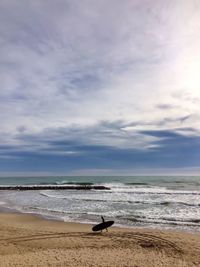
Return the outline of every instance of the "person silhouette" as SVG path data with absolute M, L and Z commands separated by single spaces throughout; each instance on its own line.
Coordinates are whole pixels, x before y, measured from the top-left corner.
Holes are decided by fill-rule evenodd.
M 102 222 L 103 224 L 105 222 L 104 218 L 105 217 L 101 216 Z M 108 231 L 108 229 L 106 228 L 107 233 Z M 102 230 L 101 231 L 102 233 Z
M 102 217 L 101 215 L 102 223 L 106 222 L 105 221 L 103 215 Z

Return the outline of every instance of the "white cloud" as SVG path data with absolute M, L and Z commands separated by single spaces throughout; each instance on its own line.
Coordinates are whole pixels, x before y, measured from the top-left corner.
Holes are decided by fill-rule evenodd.
M 190 127 L 200 131 L 200 127 L 195 118 L 199 117 L 200 88 L 199 67 L 200 57 L 199 49 L 200 43 L 199 27 L 200 19 L 200 7 L 197 1 L 189 0 L 183 1 L 146 1 L 132 0 L 120 1 L 50 1 L 1 1 L 0 8 L 1 21 L 0 26 L 0 102 L 1 142 L 16 142 L 16 134 L 22 134 L 19 130 L 23 128 L 27 134 L 39 134 L 46 129 L 70 128 L 77 124 L 81 127 L 94 127 L 104 121 L 123 121 L 127 123 L 142 121 L 143 123 L 131 130 L 119 134 L 119 129 L 113 129 L 115 136 L 108 136 L 103 132 L 88 133 L 88 139 L 96 143 L 108 145 L 111 141 L 113 146 L 130 146 L 146 148 L 154 141 L 133 131 L 140 129 L 174 129 L 178 127 Z M 178 123 L 175 119 L 192 114 L 193 115 L 187 120 Z M 158 105 L 171 105 L 171 108 L 159 108 Z M 157 122 L 164 120 L 162 127 Z

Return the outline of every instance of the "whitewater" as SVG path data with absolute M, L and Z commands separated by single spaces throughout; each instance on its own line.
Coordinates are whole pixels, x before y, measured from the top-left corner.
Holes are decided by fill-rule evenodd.
M 37 190 L 26 191 L 12 190 L 0 191 L 0 206 L 5 208 L 14 210 L 25 213 L 32 213 L 41 215 L 47 218 L 66 221 L 89 223 L 94 223 L 99 222 L 101 214 L 107 219 L 115 220 L 116 225 L 126 227 L 142 227 L 162 229 L 172 229 L 196 232 L 200 232 L 200 177 L 178 176 L 108 176 L 100 177 L 67 176 L 63 177 L 0 177 L 0 185 L 31 185 L 38 186 L 47 184 L 54 185 L 102 185 L 111 189 L 109 190 Z

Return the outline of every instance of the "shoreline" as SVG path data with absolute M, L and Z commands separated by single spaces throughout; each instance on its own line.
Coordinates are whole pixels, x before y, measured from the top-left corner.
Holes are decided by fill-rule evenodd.
M 101 221 L 97 222 L 93 222 L 73 221 L 66 221 L 59 219 L 56 217 L 30 212 L 24 212 L 10 208 L 0 206 L 0 217 L 5 214 L 10 215 L 22 216 L 23 217 L 37 218 L 42 221 L 55 222 L 66 224 L 76 224 L 82 226 L 82 225 L 86 225 L 91 227 L 101 222 Z M 116 223 L 112 227 L 112 229 L 125 230 L 125 231 L 130 230 L 130 231 L 134 230 L 143 231 L 149 231 L 173 233 L 181 234 L 196 235 L 200 237 L 200 231 L 184 231 L 186 230 L 176 228 L 172 229 L 172 228 L 167 229 L 160 227 L 162 228 L 153 228 L 146 226 L 139 226 L 121 225 L 120 225 Z
M 76 222 L 97 224 L 101 220 L 100 216 L 104 215 L 106 220 L 115 220 L 115 224 L 121 228 L 141 229 L 145 228 L 176 231 L 179 232 L 200 233 L 199 206 L 200 182 L 199 178 L 191 181 L 185 178 L 177 178 L 171 177 L 170 180 L 163 177 L 156 178 L 136 177 L 122 177 L 120 178 L 114 177 L 77 177 L 76 179 L 71 177 L 57 177 L 45 179 L 33 177 L 29 180 L 22 178 L 18 179 L 12 176 L 11 180 L 3 179 L 1 187 L 8 189 L 7 186 L 13 188 L 13 190 L 0 190 L 0 205 L 2 199 L 2 206 L 17 210 L 13 212 L 29 214 L 35 214 L 49 220 L 69 221 Z M 110 188 L 110 190 L 87 190 L 92 186 L 101 186 Z M 80 185 L 86 190 L 70 190 Z M 69 190 L 48 190 L 53 187 L 59 189 L 62 188 L 71 188 Z M 26 188 L 28 190 L 14 190 L 16 187 L 22 189 Z M 41 189 L 43 190 L 32 190 L 33 188 Z M 12 182 L 15 185 L 7 185 Z M 198 183 L 199 187 L 193 187 Z M 42 189 L 48 189 L 47 191 Z
M 81 266 L 126 266 L 135 267 L 172 266 L 177 267 L 181 266 L 188 267 L 200 266 L 200 235 L 173 231 L 147 229 L 111 227 L 108 232 L 104 231 L 101 233 L 92 232 L 92 224 L 65 222 L 46 219 L 36 215 L 6 212 L 0 211 L 0 229 L 1 233 L 0 244 L 0 266 Z
M 15 214 L 31 216 L 37 217 L 43 220 L 53 221 L 67 223 L 71 223 L 87 225 L 94 225 L 99 223 L 101 223 L 97 221 L 93 222 L 81 221 L 72 220 L 66 221 L 60 218 L 54 216 L 48 215 L 43 214 L 34 212 L 25 212 L 20 210 L 14 209 L 10 207 L 5 207 L 2 205 L 0 205 L 0 215 L 3 213 L 11 214 Z M 182 233 L 191 234 L 195 234 L 200 236 L 200 231 L 198 230 L 187 230 L 182 228 L 174 227 L 162 227 L 161 225 L 157 227 L 140 226 L 122 225 L 124 224 L 115 223 L 115 224 L 114 228 L 125 229 L 129 229 L 131 230 L 136 229 L 140 230 L 161 231 Z

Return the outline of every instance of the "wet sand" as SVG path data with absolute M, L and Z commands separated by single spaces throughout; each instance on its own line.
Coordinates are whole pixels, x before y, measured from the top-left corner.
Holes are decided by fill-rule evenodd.
M 75 266 L 79 267 L 90 266 L 101 267 L 107 266 L 154 267 L 161 267 L 169 266 L 180 267 L 200 266 L 200 234 L 193 234 L 180 232 L 152 230 L 146 229 L 126 229 L 111 227 L 108 232 L 98 233 L 93 233 L 91 230 L 92 225 L 75 223 L 67 223 L 43 219 L 36 216 L 1 212 L 0 215 L 0 267 L 13 266 Z

